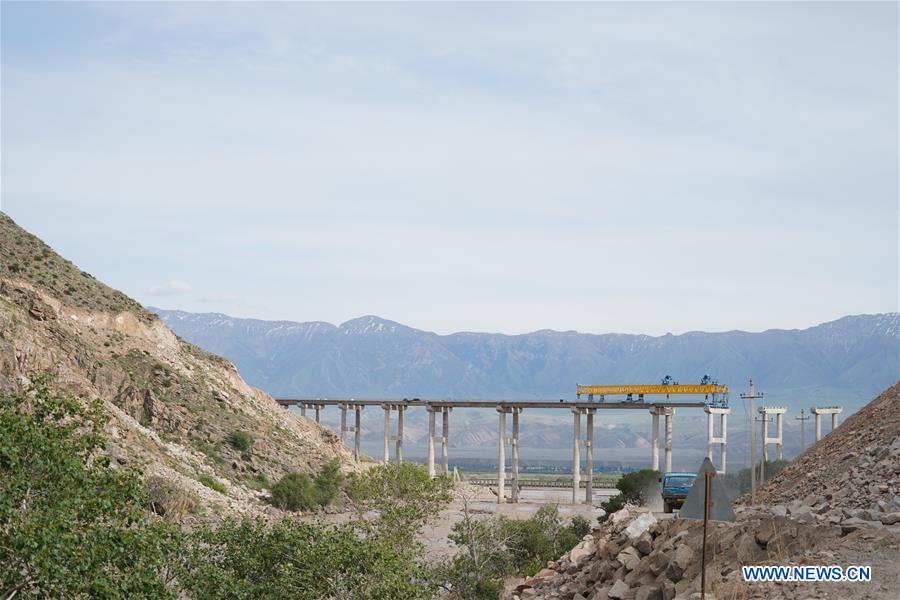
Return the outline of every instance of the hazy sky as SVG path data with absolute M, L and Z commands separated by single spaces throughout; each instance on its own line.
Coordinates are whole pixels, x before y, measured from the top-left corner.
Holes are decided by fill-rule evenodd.
M 371 313 L 425 329 L 521 332 L 542 328 L 651 333 L 807 326 L 846 314 L 898 310 L 898 3 L 364 4 L 2 3 L 2 210 L 87 271 L 149 305 L 254 317 L 338 322 Z

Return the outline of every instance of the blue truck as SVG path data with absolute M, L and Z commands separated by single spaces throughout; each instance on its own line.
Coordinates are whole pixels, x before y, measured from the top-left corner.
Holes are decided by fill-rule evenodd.
M 682 472 L 671 472 L 661 476 L 662 490 L 662 495 L 665 513 L 672 513 L 675 508 L 680 509 L 692 487 L 696 476 L 694 473 Z

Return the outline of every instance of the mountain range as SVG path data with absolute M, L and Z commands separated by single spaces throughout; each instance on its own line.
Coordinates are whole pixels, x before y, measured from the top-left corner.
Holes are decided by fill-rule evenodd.
M 747 409 L 737 397 L 751 375 L 769 403 L 790 408 L 785 424 L 785 453 L 790 456 L 800 450 L 798 411 L 816 404 L 842 404 L 845 418 L 898 379 L 900 367 L 900 315 L 896 313 L 849 316 L 803 330 L 772 330 L 756 333 L 738 331 L 657 336 L 618 334 L 588 334 L 543 330 L 521 335 L 465 332 L 442 336 L 369 315 L 337 325 L 321 322 L 267 321 L 153 308 L 171 329 L 187 340 L 232 360 L 247 381 L 277 397 L 444 398 L 574 399 L 576 383 L 655 383 L 668 374 L 683 383 L 699 381 L 705 373 L 730 386 L 734 418 L 730 420 L 729 455 L 740 461 L 747 451 Z M 641 411 L 605 411 L 597 433 L 598 463 L 644 465 L 649 439 L 649 417 Z M 524 459 L 563 459 L 571 453 L 571 418 L 555 410 L 530 410 L 523 420 L 521 447 Z M 462 409 L 454 412 L 450 434 L 451 455 L 458 458 L 488 459 L 496 453 L 496 425 L 494 412 Z M 685 411 L 675 423 L 676 463 L 691 466 L 705 451 L 705 418 L 700 411 Z M 364 411 L 361 436 L 371 452 L 378 454 L 383 427 L 378 410 Z M 423 411 L 410 411 L 405 432 L 413 457 L 428 435 Z M 337 411 L 324 411 L 323 424 L 337 428 Z
M 231 359 L 248 382 L 276 396 L 306 397 L 539 398 L 572 398 L 577 383 L 654 383 L 669 374 L 682 383 L 695 382 L 708 373 L 720 382 L 743 389 L 749 376 L 778 395 L 838 397 L 861 405 L 900 377 L 900 315 L 893 313 L 849 316 L 802 330 L 691 332 L 679 335 L 590 334 L 544 330 L 518 335 L 463 332 L 444 336 L 369 315 L 340 324 L 242 319 L 216 313 L 198 314 L 153 308 L 166 324 L 186 340 Z

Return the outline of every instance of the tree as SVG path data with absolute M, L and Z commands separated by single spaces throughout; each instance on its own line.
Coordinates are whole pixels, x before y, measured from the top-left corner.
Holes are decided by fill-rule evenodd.
M 451 479 L 445 475 L 431 480 L 423 467 L 408 463 L 400 464 L 390 463 L 371 468 L 362 475 L 353 478 L 348 487 L 348 494 L 355 504 L 360 516 L 373 511 L 377 514 L 376 520 L 364 519 L 375 535 L 386 538 L 399 547 L 413 549 L 418 547 L 414 541 L 416 533 L 428 522 L 436 518 L 438 514 L 451 500 L 450 492 L 452 485 Z
M 343 481 L 343 477 L 340 471 L 340 462 L 338 458 L 334 458 L 324 464 L 319 472 L 314 479 L 315 497 L 317 504 L 324 507 L 334 502 L 340 492 Z
M 82 401 L 50 392 L 47 378 L 39 378 L 25 395 L 0 396 L 0 565 L 0 591 L 3 597 L 56 597 L 161 598 L 174 597 L 168 565 L 179 544 L 178 531 L 164 523 L 148 520 L 145 509 L 149 504 L 139 473 L 130 469 L 112 468 L 108 456 L 101 454 L 106 444 L 101 432 L 106 419 L 102 403 Z

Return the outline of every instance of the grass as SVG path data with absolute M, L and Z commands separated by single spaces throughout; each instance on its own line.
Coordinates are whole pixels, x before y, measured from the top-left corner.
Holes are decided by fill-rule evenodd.
M 205 474 L 198 477 L 197 480 L 206 487 L 223 494 L 225 494 L 226 490 L 225 486 L 210 476 Z

